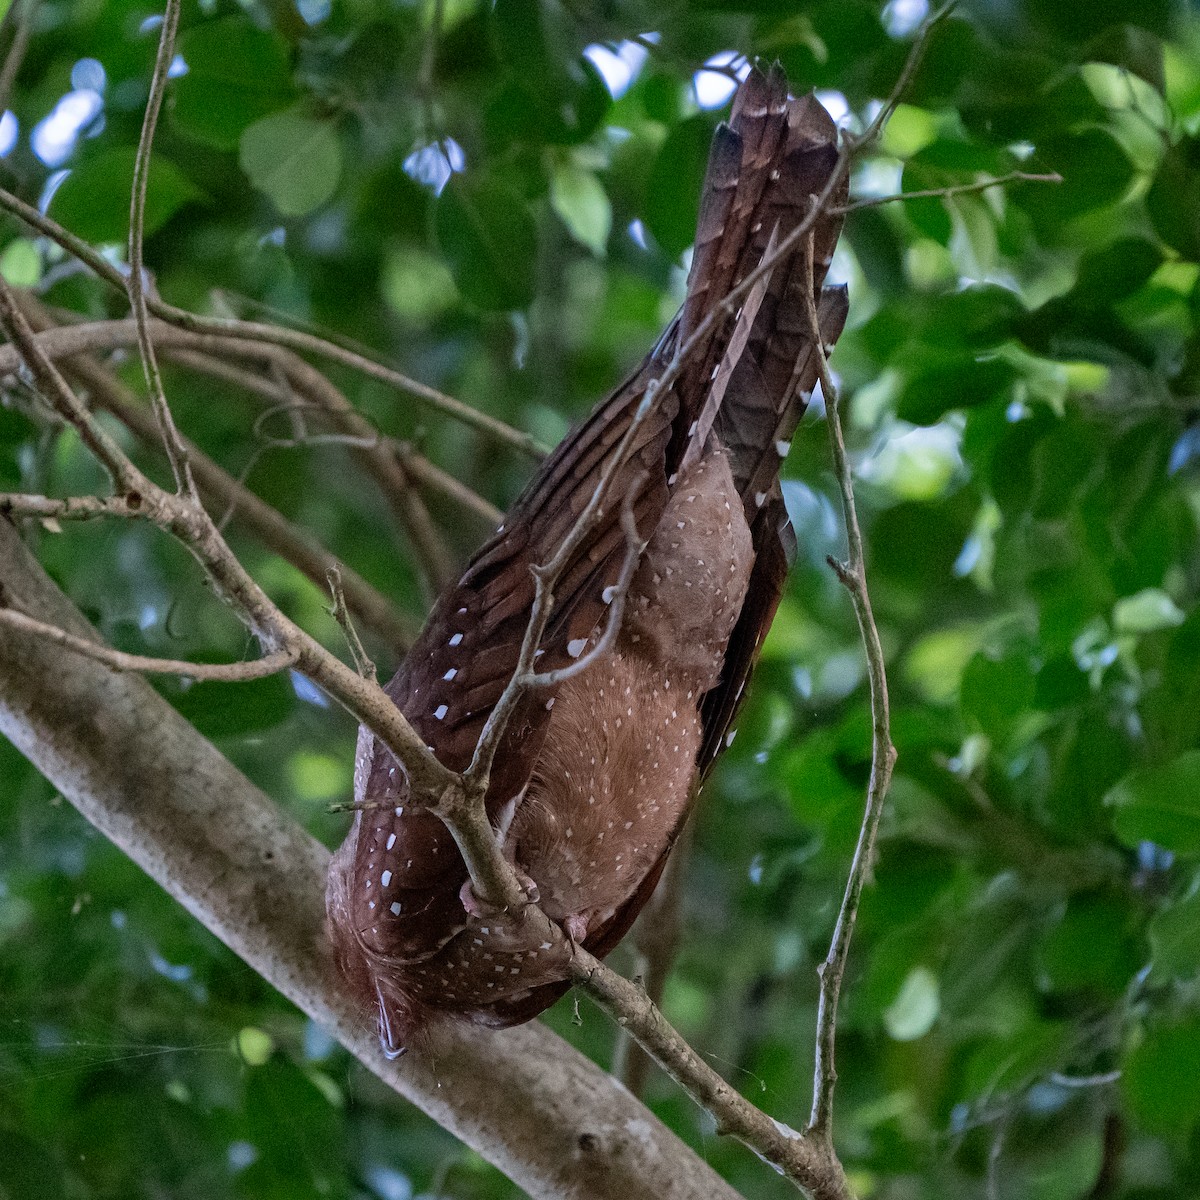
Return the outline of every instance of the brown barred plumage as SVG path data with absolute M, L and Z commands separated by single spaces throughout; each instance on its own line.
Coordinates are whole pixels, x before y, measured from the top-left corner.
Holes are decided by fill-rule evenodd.
M 793 539 L 778 484 L 780 462 L 817 379 L 803 301 L 804 263 L 799 246 L 779 261 L 740 330 L 736 317 L 715 321 L 638 432 L 634 451 L 614 480 L 614 496 L 639 488 L 632 505 L 639 531 L 649 540 L 630 591 L 620 634 L 612 653 L 554 690 L 529 697 L 508 727 L 493 772 L 487 808 L 511 861 L 536 884 L 544 911 L 593 953 L 604 955 L 618 943 L 650 895 L 685 817 L 696 785 L 721 752 L 784 585 Z M 569 534 L 646 389 L 719 302 L 799 223 L 837 164 L 836 127 L 812 95 L 789 100 L 786 81 L 777 67 L 766 75 L 755 69 L 737 91 L 730 120 L 714 136 L 685 303 L 653 352 L 550 456 L 457 584 L 439 598 L 419 639 L 386 690 L 447 767 L 465 769 L 485 721 L 514 671 L 534 594 L 530 565 L 546 562 Z M 404 772 L 370 735 L 361 733 L 355 779 L 355 799 L 366 802 L 330 869 L 329 931 L 343 976 L 364 1002 L 377 1008 L 384 1048 L 398 1054 L 429 1018 L 444 1013 L 499 1027 L 531 1019 L 567 990 L 566 969 L 547 945 L 524 945 L 496 921 L 472 913 L 465 866 L 448 831 L 436 817 L 407 809 Z M 614 504 L 586 540 L 560 579 L 539 667 L 569 664 L 602 630 L 626 545 Z M 834 343 L 847 316 L 845 290 L 820 287 L 841 227 L 840 217 L 823 217 L 815 226 L 814 265 L 823 342 Z

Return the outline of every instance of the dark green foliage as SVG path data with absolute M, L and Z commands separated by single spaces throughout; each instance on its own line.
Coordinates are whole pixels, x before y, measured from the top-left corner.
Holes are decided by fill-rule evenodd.
M 1200 1189 L 1200 24 L 1184 4 L 1020 0 L 962 5 L 938 32 L 880 149 L 854 176 L 858 194 L 947 187 L 1018 169 L 1060 172 L 1064 180 L 853 212 L 833 271 L 851 284 L 852 316 L 836 353 L 866 530 L 872 594 L 889 665 L 899 764 L 843 993 L 836 1131 L 844 1161 L 863 1197 L 1175 1200 Z M 692 72 L 728 48 L 782 62 L 796 86 L 838 90 L 856 114 L 889 92 L 909 44 L 888 31 L 911 5 L 858 1 L 572 6 L 541 0 L 436 5 L 188 2 L 151 175 L 145 254 L 161 295 L 185 307 L 257 317 L 267 308 L 364 344 L 417 377 L 550 442 L 643 355 L 676 305 L 715 113 L 697 109 Z M 515 1197 L 499 1174 L 384 1091 L 90 829 L 3 743 L 0 753 L 0 1198 Z M 775 1116 L 799 1126 L 808 1113 L 816 984 L 860 819 L 871 738 L 860 643 L 848 601 L 823 560 L 844 547 L 820 413 L 803 422 L 785 469 L 799 559 L 732 748 L 704 795 L 689 878 L 683 955 L 667 989 L 666 1012 L 712 1064 Z M 44 0 L 10 100 L 21 138 L 3 161 L 4 185 L 36 203 L 54 168 L 33 155 L 29 135 L 67 93 L 81 58 L 103 65 L 102 115 L 80 131 L 49 214 L 123 256 L 130 176 L 156 40 L 152 3 Z M 416 616 L 423 599 L 412 557 L 382 498 L 342 445 L 264 446 L 293 429 L 282 412 L 255 433 L 264 401 L 167 362 L 167 389 L 180 427 L 208 453 Z M 190 557 L 147 528 L 98 523 L 28 529 L 41 559 L 115 646 L 144 653 L 224 662 L 246 654 L 245 634 L 202 586 Z M 284 676 L 244 685 L 157 686 L 259 784 L 330 845 L 343 833 L 355 735 L 348 718 Z M 529 462 L 382 386 L 331 371 L 359 410 L 503 507 L 527 478 Z M 54 430 L 15 385 L 0 408 L 0 489 L 65 495 L 104 489 L 76 438 Z M 89 319 L 126 315 L 122 302 L 8 217 L 0 225 L 0 271 Z M 718 1138 L 679 1091 L 655 1076 L 650 1104 L 750 1197 L 793 1194 L 747 1153 Z M 232 545 L 287 614 L 342 651 L 323 593 L 232 525 Z M 653 31 L 662 35 L 626 92 L 614 98 L 583 49 Z M 613 1029 L 586 1003 L 577 1027 L 567 1000 L 547 1019 L 586 1052 L 610 1062 Z M 460 560 L 488 533 L 480 520 L 431 495 L 432 513 Z M 128 358 L 114 365 L 139 390 L 142 375 Z

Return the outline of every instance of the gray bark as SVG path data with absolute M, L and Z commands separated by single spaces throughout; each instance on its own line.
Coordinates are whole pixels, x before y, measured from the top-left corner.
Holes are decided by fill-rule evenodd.
M 616 1081 L 539 1023 L 499 1033 L 458 1026 L 438 1035 L 435 1061 L 422 1062 L 418 1054 L 389 1063 L 380 1052 L 371 1022 L 344 999 L 327 964 L 323 927 L 323 892 L 328 853 L 233 766 L 144 681 L 35 638 L 7 630 L 0 640 L 0 731 L 96 826 L 212 932 L 300 1008 L 332 1033 L 371 1071 L 490 1161 L 535 1198 L 579 1197 L 588 1200 L 736 1200 L 736 1193 Z M 0 597 L 81 636 L 97 635 L 30 555 L 12 525 L 0 517 Z

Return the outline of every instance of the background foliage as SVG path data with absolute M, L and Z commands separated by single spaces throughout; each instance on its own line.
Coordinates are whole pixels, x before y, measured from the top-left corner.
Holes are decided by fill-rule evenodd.
M 1059 170 L 1065 182 L 860 210 L 850 217 L 833 275 L 851 282 L 852 312 L 833 362 L 845 386 L 868 533 L 872 590 L 890 664 L 899 768 L 847 980 L 840 1039 L 839 1146 L 867 1197 L 1181 1198 L 1200 1190 L 1200 24 L 1180 3 L 965 2 L 941 29 L 879 152 L 855 172 L 858 195 L 945 186 L 1012 169 Z M 777 59 L 852 129 L 892 87 L 923 2 L 716 0 L 687 4 L 344 0 L 189 3 L 151 180 L 147 256 L 166 299 L 198 310 L 279 314 L 361 341 L 413 374 L 551 443 L 642 355 L 680 299 L 707 143 L 721 110 L 731 52 Z M 0 752 L 0 1197 L 509 1197 L 514 1187 L 368 1077 L 90 829 L 3 743 Z M 704 799 L 687 887 L 685 944 L 665 1008 L 696 1046 L 771 1113 L 796 1125 L 807 1116 L 815 984 L 860 815 L 870 735 L 860 651 L 849 605 L 823 561 L 841 535 L 819 411 L 806 418 L 785 469 L 801 555 L 734 746 Z M 130 0 L 43 0 L 0 133 L 0 181 L 121 257 L 133 155 L 157 38 L 155 6 Z M 175 368 L 167 382 L 180 426 L 213 456 L 418 616 L 422 589 L 383 502 L 340 446 L 263 447 L 257 399 Z M 187 556 L 147 528 L 92 524 L 29 529 L 43 561 L 115 645 L 171 657 L 238 658 L 245 636 L 204 590 Z M 350 792 L 351 723 L 301 684 L 277 677 L 246 685 L 158 686 L 241 767 L 330 845 L 347 823 L 326 808 Z M 381 386 L 334 372 L 360 409 L 503 506 L 530 471 L 521 457 Z M 75 438 L 52 429 L 14 386 L 0 411 L 0 489 L 72 494 L 102 482 Z M 55 304 L 91 316 L 123 315 L 122 303 L 48 244 L 3 221 L 0 271 Z M 650 1103 L 750 1196 L 790 1194 L 657 1076 Z M 337 646 L 320 592 L 252 541 L 234 546 L 288 612 Z M 605 1063 L 613 1030 L 585 1003 L 574 1027 L 569 999 L 547 1019 Z M 484 537 L 481 521 L 432 495 L 433 512 L 460 559 Z

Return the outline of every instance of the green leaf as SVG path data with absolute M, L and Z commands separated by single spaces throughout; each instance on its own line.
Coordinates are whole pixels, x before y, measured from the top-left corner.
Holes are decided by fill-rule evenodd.
M 1165 1135 L 1182 1134 L 1192 1127 L 1200 1116 L 1200 1019 L 1150 1030 L 1144 1041 L 1133 1050 L 1125 1063 L 1122 1079 L 1122 1090 L 1133 1114 L 1141 1126 L 1148 1132 Z
M 1069 992 L 1087 989 L 1114 997 L 1119 996 L 1127 985 L 1130 977 L 1141 966 L 1126 934 L 1135 916 L 1126 898 L 1118 894 L 1092 893 L 1072 897 L 1061 919 L 1050 929 L 1041 946 L 1039 964 L 1050 989 L 1057 992 Z
M 975 719 L 983 733 L 996 740 L 1002 740 L 1008 736 L 1014 724 L 1029 710 L 1036 689 L 1034 675 L 1027 655 L 1015 650 L 1001 658 L 979 653 L 968 663 L 963 675 L 961 690 L 961 703 L 964 714 Z
M 697 116 L 676 125 L 662 145 L 652 171 L 643 212 L 645 224 L 666 253 L 673 258 L 678 257 L 693 243 L 699 209 L 699 198 L 704 179 L 713 126 L 708 117 Z
M 245 1027 L 239 1031 L 236 1040 L 238 1052 L 247 1064 L 254 1066 L 262 1066 L 269 1060 L 274 1049 L 273 1039 L 265 1031 L 254 1027 Z
M 244 737 L 272 727 L 284 720 L 294 708 L 295 696 L 285 672 L 259 679 L 236 683 L 210 682 L 195 683 L 173 700 L 176 708 L 210 739 Z
M 577 242 L 588 248 L 598 257 L 604 257 L 612 224 L 612 209 L 608 196 L 596 175 L 573 164 L 557 167 L 551 179 L 551 205 Z
M 53 195 L 48 214 L 83 239 L 95 243 L 120 243 L 128 240 L 130 203 L 136 150 L 132 147 L 116 147 L 88 160 L 72 170 Z M 145 209 L 145 231 L 148 236 L 160 228 L 187 202 L 204 198 L 204 194 L 169 160 L 157 153 L 151 159 Z
M 180 39 L 179 50 L 189 71 L 174 82 L 173 123 L 184 134 L 221 149 L 233 150 L 244 130 L 254 122 L 291 104 L 295 96 L 287 48 L 276 35 L 260 30 L 247 17 L 235 16 L 201 24 L 187 31 Z
M 1038 144 L 1036 161 L 1041 169 L 1057 171 L 1064 179 L 1060 185 L 1028 186 L 1012 193 L 1014 200 L 1035 215 L 1053 220 L 1063 220 L 1117 202 L 1124 194 L 1134 178 L 1134 167 L 1118 141 L 1103 128 L 1089 128 L 1078 132 L 1061 132 L 1053 134 Z
M 1186 898 L 1162 910 L 1149 923 L 1149 937 L 1152 953 L 1152 977 L 1156 983 L 1173 979 L 1193 979 L 1200 971 L 1200 888 Z
M 42 259 L 36 245 L 27 238 L 16 238 L 7 245 L 0 257 L 0 274 L 10 285 L 20 288 L 32 287 L 40 281 L 42 274 Z
M 1098 307 L 1132 294 L 1146 282 L 1163 261 L 1161 249 L 1144 238 L 1124 237 L 1112 242 L 1098 250 L 1089 253 L 1080 263 L 1077 282 L 1069 297 L 1073 302 L 1084 307 Z
M 1121 598 L 1113 607 L 1113 628 L 1119 632 L 1139 634 L 1178 626 L 1184 622 L 1185 615 L 1165 592 L 1157 588 L 1146 588 L 1132 596 Z
M 505 184 L 495 178 L 454 176 L 442 192 L 436 210 L 437 238 L 462 296 L 480 308 L 489 310 L 523 308 L 533 300 L 535 285 L 536 228 L 526 203 Z
M 267 195 L 284 216 L 302 216 L 319 207 L 333 195 L 342 172 L 342 152 L 335 128 L 330 122 L 310 117 L 297 107 L 262 118 L 246 129 L 240 138 L 239 162 L 254 186 Z
M 1146 205 L 1156 230 L 1163 240 L 1187 259 L 1200 262 L 1200 138 L 1185 136 L 1166 152 L 1146 199 Z
M 938 978 L 927 966 L 916 966 L 906 977 L 894 1001 L 883 1013 L 884 1024 L 890 1037 L 897 1041 L 912 1041 L 924 1036 L 933 1027 L 940 1010 L 940 992 Z
M 918 424 L 933 424 L 949 411 L 985 404 L 1005 391 L 1014 380 L 1016 372 L 1008 362 L 998 358 L 982 359 L 964 355 L 945 355 L 935 351 L 928 355 L 929 364 L 917 369 L 908 379 L 897 405 L 897 417 Z
M 421 248 L 404 245 L 396 248 L 386 261 L 381 282 L 381 290 L 390 308 L 411 325 L 426 327 L 455 303 L 458 297 L 454 282 L 446 265 L 440 258 Z
M 1131 772 L 1119 781 L 1104 797 L 1104 803 L 1117 809 L 1114 819 L 1116 831 L 1126 845 L 1135 846 L 1143 841 L 1152 842 L 1174 852 L 1190 854 L 1200 853 L 1200 751 L 1193 750 L 1183 754 L 1167 764 Z

